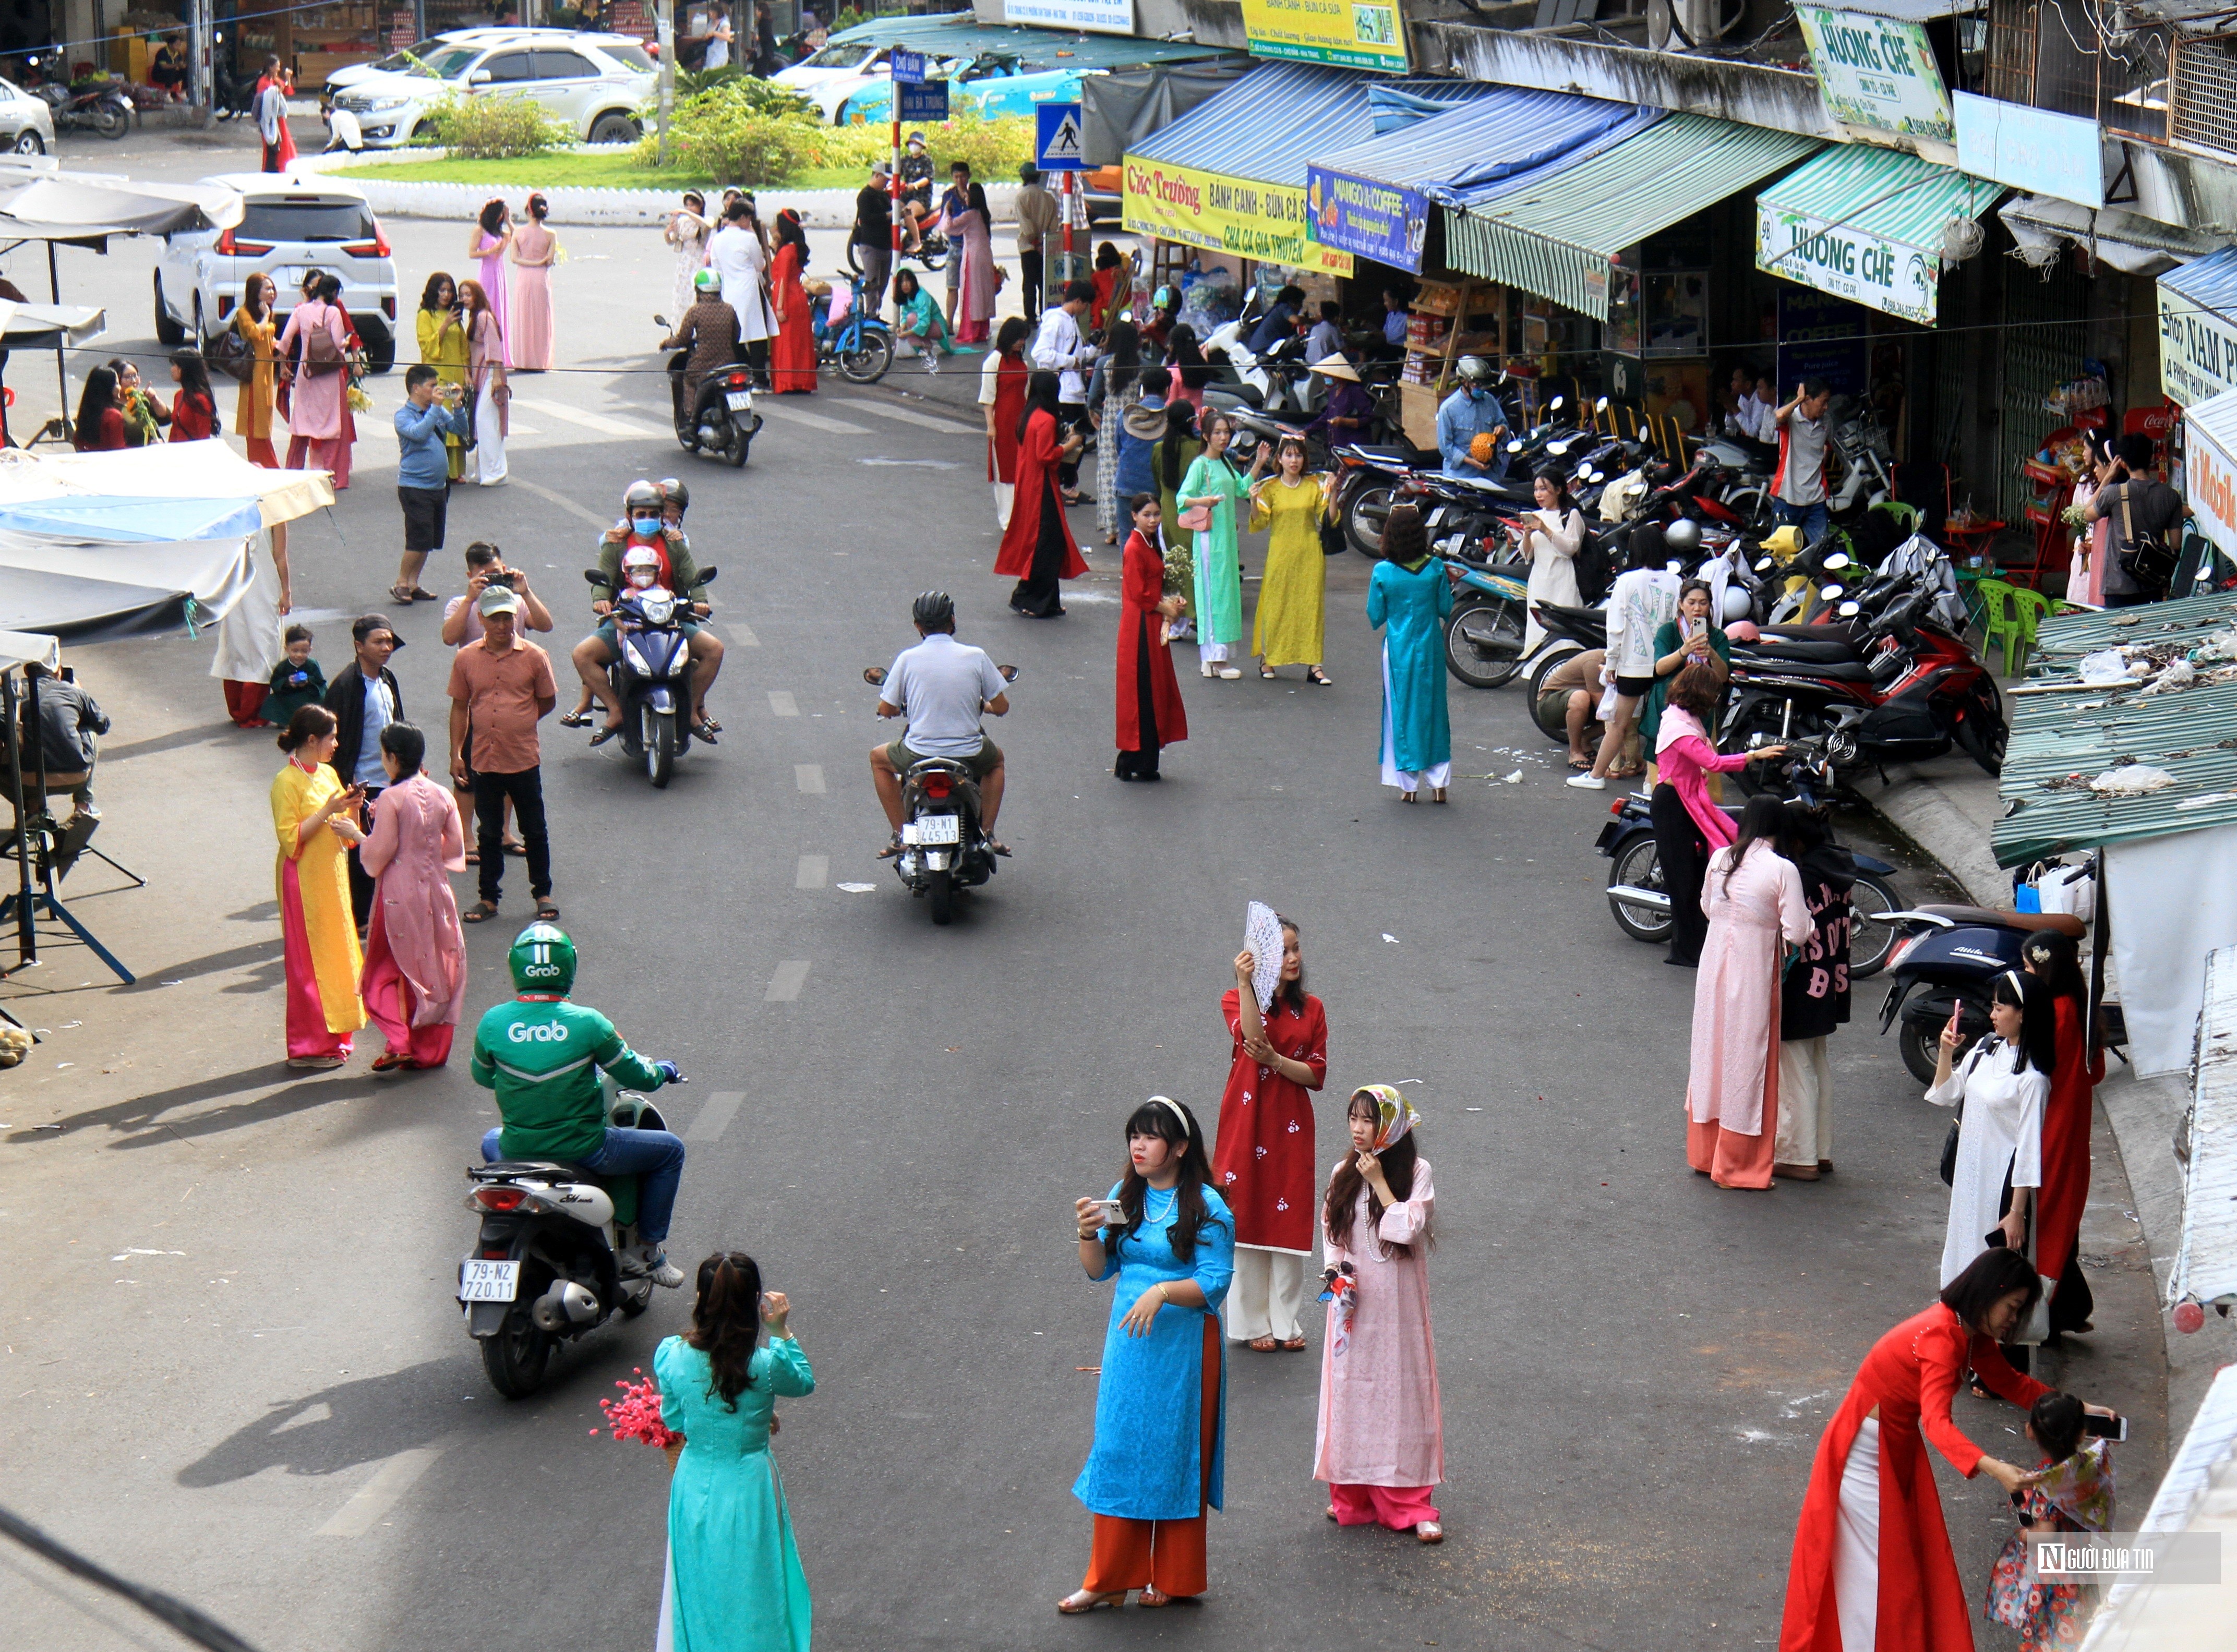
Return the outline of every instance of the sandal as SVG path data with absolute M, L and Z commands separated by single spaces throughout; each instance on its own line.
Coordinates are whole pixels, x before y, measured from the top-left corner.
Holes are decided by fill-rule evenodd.
M 546 898 L 536 902 L 536 915 L 538 921 L 548 923 L 557 921 L 561 916 L 560 910 Z
M 478 902 L 460 914 L 461 922 L 480 924 L 497 916 L 498 909 L 495 903 L 485 900 Z
M 716 735 L 719 731 L 710 721 L 703 719 L 694 724 L 691 730 L 693 736 L 703 743 L 710 747 L 716 744 Z
M 706 714 L 703 710 L 699 716 L 699 722 L 714 734 L 723 733 L 723 726 L 717 721 Z
M 1329 678 L 1318 665 L 1309 668 L 1307 674 L 1307 681 L 1316 686 L 1333 686 L 1332 680 Z
M 1444 787 L 1434 787 L 1432 802 L 1436 805 L 1444 805 L 1448 803 L 1448 788 Z
M 434 602 L 441 600 L 439 595 L 428 590 L 415 584 L 411 589 L 410 595 L 412 601 L 419 602 Z
M 1302 1336 L 1283 1341 L 1280 1345 L 1281 1350 L 1288 1352 L 1303 1352 L 1308 1347 L 1307 1340 Z
M 1270 1353 L 1277 1351 L 1279 1345 L 1270 1335 L 1250 1339 L 1248 1345 L 1252 1351 L 1259 1353 Z
M 880 859 L 888 859 L 895 858 L 901 854 L 905 846 L 901 834 L 897 831 L 893 835 L 888 844 L 879 851 L 876 858 Z
M 1168 1606 L 1178 1600 L 1193 1597 L 1176 1596 L 1158 1589 L 1152 1586 L 1140 1590 L 1136 1604 L 1144 1608 L 1161 1608 Z
M 1591 756 L 1581 757 L 1571 756 L 1568 760 L 1568 767 L 1573 770 L 1581 772 L 1590 772 L 1594 760 Z
M 568 711 L 558 719 L 559 726 L 571 728 L 587 727 L 594 721 L 587 709 Z
M 397 583 L 389 589 L 388 596 L 393 602 L 399 606 L 410 605 L 414 599 L 411 589 Z
M 395 1051 L 388 1051 L 374 1058 L 369 1070 L 375 1076 L 386 1076 L 410 1069 L 413 1063 L 407 1055 Z
M 525 858 L 527 852 L 525 843 L 518 840 L 511 839 L 504 839 L 501 844 L 502 854 L 519 858 Z
M 624 731 L 620 727 L 603 727 L 592 735 L 589 742 L 590 746 L 594 748 L 601 746 L 621 734 Z
M 478 866 L 480 863 L 478 849 L 470 847 L 465 851 L 464 858 L 465 864 L 469 866 Z
M 1270 668 L 1262 666 L 1258 674 L 1262 680 L 1276 680 L 1277 673 Z
M 1415 804 L 1418 800 L 1416 792 L 1402 792 L 1401 801 L 1405 804 L 1409 805 Z
M 990 837 L 987 840 L 987 846 L 991 852 L 999 857 L 1010 858 L 1013 852 L 1008 846 L 1000 840 Z
M 1057 1609 L 1061 1615 L 1078 1615 L 1101 1609 L 1122 1606 L 1125 1599 L 1125 1591 L 1118 1591 L 1107 1594 L 1095 1594 L 1084 1589 L 1059 1601 Z

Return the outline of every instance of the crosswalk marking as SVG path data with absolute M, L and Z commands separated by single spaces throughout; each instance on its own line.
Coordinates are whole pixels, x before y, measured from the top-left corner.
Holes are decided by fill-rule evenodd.
M 531 409 L 574 425 L 609 435 L 638 437 L 666 437 L 671 432 L 635 419 L 624 419 L 566 406 L 559 403 L 516 397 L 512 405 Z

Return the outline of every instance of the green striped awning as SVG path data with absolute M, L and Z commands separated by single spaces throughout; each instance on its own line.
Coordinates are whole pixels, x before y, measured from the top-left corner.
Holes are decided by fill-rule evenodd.
M 1605 322 L 1610 267 L 1613 258 L 1646 237 L 1807 156 L 1820 145 L 1810 137 L 1679 112 L 1611 148 L 1465 209 L 1445 208 L 1446 262 L 1482 279 L 1523 289 Z
M 1759 196 L 1757 265 L 1763 270 L 1923 325 L 1933 325 L 1949 227 L 1975 219 L 2000 199 L 2006 188 L 1904 153 L 1860 145 L 1835 146 Z

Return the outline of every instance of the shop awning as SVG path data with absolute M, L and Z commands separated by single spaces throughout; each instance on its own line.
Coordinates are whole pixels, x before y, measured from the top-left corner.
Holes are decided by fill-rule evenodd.
M 1475 102 L 1390 126 L 1364 143 L 1316 158 L 1310 170 L 1308 190 L 1312 237 L 1317 243 L 1418 272 L 1432 203 L 1455 206 L 1513 187 L 1533 174 L 1564 163 L 1648 128 L 1661 112 L 1559 92 L 1499 86 Z M 1383 109 L 1396 101 L 1369 95 L 1380 122 L 1389 121 Z
M 1128 152 L 1125 163 L 1125 224 L 1128 231 L 1280 264 L 1349 276 L 1352 255 L 1312 244 L 1306 234 L 1308 161 L 1365 142 L 1376 132 L 1369 86 L 1394 87 L 1426 107 L 1470 102 L 1499 89 L 1465 81 L 1419 79 L 1394 82 L 1356 72 L 1295 63 L 1266 64 Z M 1401 109 L 1386 102 L 1386 115 Z
M 1997 213 L 2018 242 L 2018 256 L 2037 268 L 2062 255 L 2069 244 L 2084 248 L 2094 260 L 2129 274 L 2156 275 L 2185 260 L 2201 257 L 2224 245 L 2222 237 L 2162 224 L 2116 208 L 2096 209 L 2055 197 L 2022 194 L 2007 201 Z
M 2193 407 L 2237 386 L 2237 247 L 2227 247 L 2163 273 L 2157 282 L 2161 385 L 2167 396 L 2183 407 Z
M 1620 142 L 1493 191 L 1474 194 L 1464 208 L 1446 208 L 1446 261 L 1482 279 L 1522 288 L 1579 313 L 1607 319 L 1609 268 L 1615 256 L 1650 235 L 1810 155 L 1819 144 L 1814 138 L 1682 113 L 1667 115 Z
M 1859 145 L 1835 146 L 1758 197 L 1758 268 L 1926 326 L 1936 320 L 1940 276 L 1952 226 L 1974 220 L 2004 193 L 2004 187 L 1904 153 Z

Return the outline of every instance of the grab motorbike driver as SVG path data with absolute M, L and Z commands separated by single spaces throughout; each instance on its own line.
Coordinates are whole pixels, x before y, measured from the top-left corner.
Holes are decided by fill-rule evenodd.
M 638 1177 L 637 1236 L 618 1259 L 622 1272 L 672 1289 L 682 1285 L 685 1274 L 666 1260 L 663 1249 L 686 1152 L 683 1141 L 665 1131 L 611 1128 L 598 1079 L 601 1070 L 627 1088 L 648 1091 L 685 1081 L 674 1061 L 648 1061 L 629 1048 L 604 1014 L 569 1001 L 578 961 L 572 942 L 557 925 L 538 921 L 518 933 L 507 957 L 517 997 L 488 1010 L 477 1025 L 469 1070 L 475 1083 L 493 1090 L 502 1123 L 481 1140 L 483 1160 L 544 1160 L 578 1165 L 606 1175 Z
M 911 765 L 930 756 L 963 761 L 980 788 L 981 828 L 993 853 L 1007 857 L 1011 851 L 993 835 L 1006 783 L 1004 754 L 982 731 L 982 714 L 1005 715 L 1009 708 L 1003 676 L 984 651 L 955 641 L 954 601 L 945 591 L 926 591 L 914 599 L 912 618 L 923 641 L 897 655 L 881 686 L 877 716 L 907 719 L 901 738 L 873 747 L 869 756 L 874 785 L 892 833 L 879 859 L 890 859 L 901 853 L 902 776 Z
M 647 548 L 659 557 L 662 585 L 689 602 L 690 614 L 703 619 L 711 609 L 700 596 L 700 582 L 684 536 L 664 526 L 663 490 L 654 483 L 641 480 L 631 484 L 624 494 L 624 525 L 609 531 L 601 541 L 599 565 L 610 594 L 623 588 L 623 559 L 631 549 Z M 584 686 L 607 712 L 607 721 L 590 742 L 596 747 L 623 732 L 624 711 L 605 671 L 617 655 L 610 596 L 597 598 L 591 606 L 602 621 L 597 629 L 574 648 L 571 657 Z M 683 625 L 692 663 L 692 736 L 711 746 L 722 728 L 705 714 L 706 694 L 718 675 L 724 652 L 721 642 L 691 619 Z M 562 721 L 580 727 L 577 713 Z

